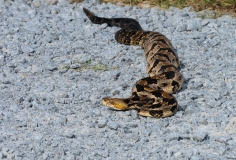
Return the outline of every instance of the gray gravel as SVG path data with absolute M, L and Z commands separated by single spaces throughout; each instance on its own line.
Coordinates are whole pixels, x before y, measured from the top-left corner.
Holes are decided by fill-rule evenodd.
M 236 20 L 227 15 L 212 20 L 202 13 L 191 12 L 191 6 L 182 10 L 174 8 L 166 10 L 154 9 L 143 9 L 128 6 L 124 7 L 110 4 L 99 4 L 97 0 L 83 2 L 77 5 L 61 0 L 55 5 L 50 5 L 44 1 L 36 1 L 18 0 L 14 2 L 7 0 L 5 3 L 1 0 L 0 7 L 0 144 L 0 159 L 112 159 L 154 159 L 189 159 L 193 160 L 208 159 L 236 159 L 236 58 Z M 129 17 L 137 19 L 145 30 L 151 30 L 158 31 L 166 35 L 173 43 L 181 62 L 181 71 L 185 79 L 183 89 L 175 95 L 179 103 L 179 110 L 174 116 L 162 119 L 147 118 L 138 116 L 136 111 L 113 111 L 101 105 L 101 98 L 106 96 L 123 97 L 128 97 L 135 82 L 146 75 L 145 70 L 146 63 L 143 56 L 143 50 L 137 46 L 127 46 L 119 44 L 114 40 L 114 35 L 118 28 L 110 28 L 105 25 L 96 25 L 91 23 L 82 11 L 84 6 L 100 16 L 113 17 Z

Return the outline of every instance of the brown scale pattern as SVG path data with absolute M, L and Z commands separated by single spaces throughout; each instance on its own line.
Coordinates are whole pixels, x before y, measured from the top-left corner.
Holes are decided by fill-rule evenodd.
M 83 8 L 84 12 L 91 21 L 96 24 L 100 24 L 107 23 L 107 25 L 111 27 L 114 26 L 122 28 L 116 33 L 115 37 L 116 41 L 122 44 L 129 45 L 137 45 L 141 46 L 144 50 L 144 54 L 147 62 L 146 72 L 148 73 L 148 77 L 142 79 L 137 82 L 133 87 L 132 92 L 132 96 L 128 98 L 113 98 L 107 97 L 102 99 L 102 103 L 106 106 L 110 107 L 117 110 L 124 110 L 133 109 L 137 110 L 139 115 L 144 116 L 159 118 L 170 116 L 174 114 L 177 110 L 178 102 L 172 94 L 181 89 L 184 80 L 181 74 L 178 69 L 179 65 L 179 61 L 178 57 L 175 53 L 172 45 L 170 41 L 162 34 L 158 32 L 144 31 L 140 25 L 136 20 L 129 18 L 108 18 L 98 17 L 88 10 L 89 9 Z

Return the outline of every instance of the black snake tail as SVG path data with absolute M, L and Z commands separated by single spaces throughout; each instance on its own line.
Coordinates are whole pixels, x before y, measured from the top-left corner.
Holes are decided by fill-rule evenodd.
M 90 20 L 95 24 L 102 24 L 106 23 L 109 27 L 113 27 L 114 26 L 119 27 L 123 29 L 127 29 L 134 30 L 138 31 L 139 29 L 141 32 L 142 28 L 139 23 L 135 20 L 130 18 L 107 18 L 95 16 L 95 14 L 88 10 L 89 9 L 83 8 L 84 13 L 85 13 Z

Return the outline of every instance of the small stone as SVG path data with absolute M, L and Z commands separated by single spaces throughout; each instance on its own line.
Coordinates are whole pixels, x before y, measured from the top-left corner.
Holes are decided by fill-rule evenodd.
M 46 64 L 45 68 L 50 71 L 53 71 L 58 69 L 54 62 L 50 61 L 50 62 Z
M 109 121 L 107 124 L 107 125 L 110 129 L 117 130 L 118 126 L 119 125 L 115 122 L 113 122 Z
M 197 104 L 194 102 L 190 102 L 186 105 L 187 107 L 185 110 L 185 114 L 191 114 L 195 112 L 196 110 Z
M 71 67 L 69 68 L 73 69 L 77 69 L 81 67 L 82 66 L 78 63 L 75 63 L 69 66 Z
M 183 153 L 181 152 L 176 152 L 175 154 L 174 152 L 174 156 L 178 158 L 181 158 Z
M 178 111 L 175 113 L 175 117 L 180 118 L 183 116 L 183 111 Z
M 106 158 L 108 155 L 109 154 L 108 149 L 103 149 L 105 150 L 99 149 L 98 148 L 97 153 L 98 155 L 104 158 Z
M 105 119 L 101 119 L 103 120 L 98 120 L 98 127 L 100 128 L 104 128 L 107 124 L 107 120 Z
M 42 67 L 41 67 L 37 65 L 35 65 L 33 64 L 31 68 L 31 72 L 33 73 L 42 72 Z
M 58 11 L 54 10 L 53 11 L 52 9 L 51 14 L 58 14 Z
M 24 53 L 31 53 L 35 51 L 28 45 L 21 45 L 21 48 Z
M 182 23 L 181 22 L 178 26 L 177 24 L 176 30 L 180 32 L 185 31 L 187 27 L 186 28 L 186 24 Z
M 201 28 L 201 24 L 199 20 L 198 23 L 196 19 L 192 19 L 187 21 L 187 25 L 186 30 L 190 31 L 199 30 Z
M 131 131 L 130 129 L 125 127 L 124 129 L 124 133 L 129 134 L 127 133 L 132 133 L 132 129 Z
M 65 130 L 63 134 L 64 137 L 71 138 L 75 138 L 74 131 L 69 130 Z
M 205 26 L 210 23 L 209 19 L 204 19 L 201 24 L 203 26 Z
M 236 132 L 236 117 L 232 117 L 229 121 L 225 128 L 225 131 L 230 134 L 232 134 Z
M 198 132 L 194 134 L 193 139 L 194 140 L 200 142 L 204 141 L 204 140 L 208 139 L 208 133 L 206 132 Z
M 17 104 L 13 104 L 10 106 L 10 110 L 14 112 L 18 111 L 19 110 L 19 106 L 18 108 Z

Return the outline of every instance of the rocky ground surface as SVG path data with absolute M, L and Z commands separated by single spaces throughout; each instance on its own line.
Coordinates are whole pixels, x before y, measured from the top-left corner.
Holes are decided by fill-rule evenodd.
M 23 0 L 11 1 L 0 1 L 0 143 L 0 159 L 121 159 L 189 159 L 193 160 L 204 159 L 236 159 L 236 58 L 236 20 L 227 15 L 214 19 L 192 11 L 191 8 L 162 10 L 154 8 L 146 9 L 128 6 L 124 7 L 110 4 L 100 4 L 97 0 L 83 2 L 76 5 L 60 0 L 56 3 L 49 4 L 43 1 L 29 1 Z M 146 63 L 143 54 L 143 50 L 137 46 L 127 46 L 119 44 L 114 40 L 114 35 L 118 28 L 110 28 L 105 25 L 96 25 L 91 23 L 82 11 L 83 6 L 100 16 L 109 17 L 128 17 L 137 19 L 145 30 L 157 31 L 162 33 L 170 39 L 181 61 L 181 72 L 185 78 L 183 89 L 174 95 L 179 103 L 179 110 L 174 116 L 162 119 L 149 118 L 138 116 L 136 111 L 113 111 L 101 105 L 101 98 L 106 96 L 123 97 L 129 97 L 132 87 L 136 81 L 146 76 L 145 69 Z

